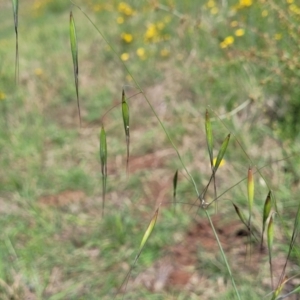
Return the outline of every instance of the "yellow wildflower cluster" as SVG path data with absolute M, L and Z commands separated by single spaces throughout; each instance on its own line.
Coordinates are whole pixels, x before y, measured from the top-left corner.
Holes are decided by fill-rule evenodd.
M 209 10 L 210 8 L 210 13 L 213 14 L 213 15 L 218 13 L 219 11 L 218 7 L 217 6 L 215 1 L 213 0 L 209 0 L 206 4 L 206 6 Z
M 232 36 L 228 36 L 220 43 L 220 47 L 223 49 L 227 48 L 228 47 L 234 43 L 234 37 Z
M 297 15 L 300 15 L 300 7 L 295 4 L 290 4 L 289 7 L 290 12 L 291 12 Z
M 129 33 L 122 33 L 121 36 L 121 38 L 124 42 L 129 44 L 130 43 L 133 41 L 133 35 Z
M 155 24 L 149 24 L 147 28 L 146 32 L 144 36 L 144 38 L 146 42 L 153 41 L 155 42 L 156 41 L 159 39 L 159 31 Z
M 124 15 L 126 16 L 130 16 L 134 15 L 135 12 L 130 5 L 124 2 L 120 2 L 118 6 L 118 11 Z
M 146 43 L 151 42 L 157 43 L 163 40 L 166 40 L 170 38 L 169 35 L 166 34 L 162 34 L 162 31 L 165 27 L 165 23 L 163 22 L 158 22 L 156 23 L 152 23 L 147 26 L 147 29 L 144 35 L 144 40 Z

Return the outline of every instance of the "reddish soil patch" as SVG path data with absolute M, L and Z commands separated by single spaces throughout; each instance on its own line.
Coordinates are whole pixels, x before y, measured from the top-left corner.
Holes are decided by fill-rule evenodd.
M 173 246 L 168 249 L 167 254 L 156 262 L 149 269 L 137 276 L 131 287 L 134 288 L 142 284 L 150 290 L 157 292 L 163 290 L 183 289 L 196 291 L 204 297 L 200 299 L 215 299 L 217 293 L 211 296 L 208 291 L 217 291 L 223 293 L 227 288 L 226 279 L 223 278 L 224 274 L 213 274 L 219 278 L 216 283 L 215 277 L 211 279 L 207 273 L 207 266 L 213 262 L 218 262 L 223 263 L 218 245 L 208 219 L 203 219 L 192 226 L 185 235 L 181 243 Z M 212 219 L 230 266 L 237 279 L 239 274 L 246 278 L 252 278 L 253 281 L 258 275 L 264 279 L 260 286 L 267 291 L 271 291 L 268 258 L 266 251 L 261 251 L 257 242 L 252 242 L 251 247 L 248 233 L 243 224 L 237 220 L 216 214 Z M 279 253 L 274 261 L 273 270 L 276 284 L 285 263 L 285 256 Z
M 38 201 L 38 203 L 43 204 L 41 205 L 56 207 L 61 207 L 73 204 L 79 204 L 85 200 L 86 198 L 84 192 L 78 190 L 78 191 L 67 190 L 55 195 L 50 195 L 41 197 Z
M 172 149 L 167 149 L 165 150 L 157 151 L 153 153 L 151 153 L 138 157 L 130 157 L 129 167 L 129 171 L 132 173 L 145 169 L 154 169 L 161 168 L 165 166 L 165 162 L 170 156 L 170 155 L 174 154 L 174 150 Z

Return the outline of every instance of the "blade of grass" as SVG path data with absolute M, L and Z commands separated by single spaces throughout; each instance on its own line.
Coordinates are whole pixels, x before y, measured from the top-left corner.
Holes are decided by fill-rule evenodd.
M 130 268 L 130 269 L 126 275 L 124 280 L 119 288 L 117 293 L 116 296 L 119 294 L 123 286 L 125 285 L 124 291 L 123 294 L 123 299 L 126 292 L 127 285 L 132 271 L 137 261 L 141 254 L 143 249 L 151 234 L 152 233 L 156 223 L 159 211 L 160 205 L 156 210 L 144 234 L 139 247 L 138 252 L 135 258 L 133 263 Z
M 270 214 L 271 210 L 271 192 L 270 190 L 265 201 L 263 212 L 263 221 L 262 228 L 261 245 L 261 252 L 263 248 L 263 239 L 265 230 L 266 222 Z
M 206 138 L 209 155 L 211 167 L 213 170 L 213 138 L 211 125 L 210 118 L 208 110 L 206 110 L 205 121 L 205 126 Z
M 289 297 L 293 294 L 298 293 L 300 292 L 300 286 L 298 286 L 290 292 L 277 298 L 277 300 L 281 300 Z M 281 289 L 282 291 L 282 288 Z
M 176 171 L 173 178 L 173 201 L 174 209 L 174 213 L 176 212 L 175 208 L 176 202 L 177 184 L 178 180 L 178 170 L 176 170 Z
M 225 254 L 223 250 L 223 248 L 220 242 L 219 238 L 212 221 L 207 210 L 204 210 L 207 217 L 209 221 L 215 237 L 219 247 L 222 257 L 224 261 L 230 277 L 237 299 L 241 299 L 236 285 L 235 282 L 231 269 L 228 262 Z
M 208 204 L 205 201 L 205 196 L 208 189 L 219 167 L 227 149 L 230 138 L 230 134 L 229 133 L 223 142 L 220 149 L 216 159 L 215 163 L 213 163 L 213 169 L 212 174 L 210 178 L 208 183 L 201 194 L 199 195 L 198 199 L 200 200 L 201 204 L 201 206 L 205 208 L 206 207 L 210 204 Z M 214 198 L 217 199 L 217 197 Z
M 281 295 L 280 294 L 283 288 L 288 280 L 285 278 L 286 279 L 282 279 L 279 283 L 275 291 L 271 300 L 276 300 L 281 298 L 277 296 Z
M 248 172 L 247 189 L 248 194 L 248 198 L 249 216 L 248 223 L 251 228 L 251 218 L 253 205 L 254 197 L 254 185 L 253 172 L 251 167 L 249 167 Z
M 269 222 L 267 230 L 267 234 L 268 248 L 269 259 L 270 269 L 271 280 L 272 290 L 274 289 L 273 275 L 272 260 L 272 249 L 274 237 L 274 229 L 273 216 L 271 216 Z
M 138 253 L 135 258 L 134 263 L 135 264 L 139 257 L 143 249 L 151 234 L 155 226 L 157 219 L 159 211 L 159 207 L 158 207 L 155 212 L 144 234 L 139 247 Z
M 15 80 L 16 84 L 18 83 L 19 79 L 19 55 L 18 36 L 18 13 L 19 1 L 17 0 L 12 0 L 13 11 L 14 21 L 14 25 L 16 38 L 15 55 Z
M 126 101 L 124 89 L 122 91 L 122 115 L 123 119 L 124 127 L 126 138 L 127 153 L 126 166 L 126 172 L 128 175 L 129 157 L 129 152 L 130 140 L 130 136 L 129 117 L 129 107 L 127 102 Z
M 79 85 L 78 76 L 79 72 L 78 63 L 78 47 L 76 31 L 75 23 L 73 15 L 71 10 L 70 15 L 70 22 L 69 26 L 70 32 L 70 36 L 71 50 L 73 62 L 74 76 L 76 92 L 77 103 L 79 120 L 80 126 L 81 128 L 81 115 L 80 111 L 79 94 Z
M 211 124 L 209 113 L 207 108 L 206 110 L 205 119 L 205 128 L 207 145 L 209 154 L 211 169 L 213 173 L 212 175 L 213 177 L 214 192 L 214 196 L 215 200 L 217 198 L 216 181 L 214 169 L 213 149 L 213 138 Z M 218 203 L 216 200 L 215 205 L 215 211 L 217 214 L 218 208 Z
M 288 254 L 280 277 L 278 282 L 277 289 L 279 288 L 281 284 L 284 280 L 285 272 L 289 258 L 291 254 L 293 248 L 296 241 L 296 239 L 300 229 L 300 204 L 299 204 L 296 216 L 295 218 L 293 230 L 291 239 L 290 241 Z
M 102 217 L 104 214 L 105 199 L 106 193 L 107 173 L 107 148 L 106 133 L 104 127 L 102 126 L 100 134 L 100 160 L 101 164 L 102 180 Z
M 231 134 L 230 135 L 229 133 L 223 142 L 220 149 L 218 154 L 217 157 L 216 161 L 214 165 L 214 170 L 215 174 L 217 170 L 218 169 L 225 154 L 230 138 Z
M 240 210 L 238 206 L 233 203 L 232 203 L 235 209 L 235 210 L 241 221 L 246 227 L 247 228 L 249 233 L 254 237 L 257 242 L 258 240 L 258 239 L 255 235 L 253 231 L 251 229 L 246 220 L 246 218 L 242 211 Z
M 233 205 L 237 214 L 239 217 L 242 223 L 248 228 L 248 224 L 247 224 L 245 215 L 243 213 L 239 208 L 238 206 L 233 203 Z

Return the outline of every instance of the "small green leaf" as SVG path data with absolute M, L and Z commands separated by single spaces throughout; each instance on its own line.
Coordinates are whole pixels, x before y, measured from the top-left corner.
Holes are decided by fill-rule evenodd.
M 102 180 L 102 216 L 104 213 L 105 199 L 106 191 L 107 171 L 107 150 L 106 133 L 104 127 L 102 126 L 100 134 L 100 160 L 101 164 Z
M 266 198 L 263 211 L 263 220 L 262 229 L 261 246 L 261 250 L 263 246 L 263 238 L 265 230 L 266 222 L 270 214 L 271 210 L 271 192 L 270 190 Z
M 214 172 L 215 174 L 217 170 L 221 163 L 226 151 L 230 138 L 230 134 L 229 133 L 223 142 L 220 149 L 219 153 L 218 153 L 216 161 L 214 167 Z
M 211 167 L 212 169 L 214 165 L 213 160 L 213 138 L 211 124 L 208 110 L 206 110 L 205 120 L 205 124 L 206 138 L 209 155 L 210 159 Z
M 269 222 L 267 231 L 267 235 L 268 245 L 269 251 L 271 251 L 273 245 L 274 233 L 274 229 L 273 216 L 271 216 Z
M 79 72 L 78 63 L 78 47 L 76 31 L 75 23 L 73 15 L 71 10 L 70 15 L 70 23 L 69 27 L 70 31 L 70 36 L 71 50 L 73 62 L 74 75 L 76 92 L 77 101 L 78 113 L 80 125 L 81 127 L 81 116 L 80 112 L 79 95 L 79 87 L 78 76 Z
M 156 223 L 159 211 L 159 207 L 158 207 L 155 212 L 154 215 L 151 220 L 143 237 L 139 247 L 138 253 L 135 259 L 134 263 L 135 265 L 135 263 L 139 257 L 144 247 L 152 232 Z
M 129 107 L 126 101 L 124 89 L 122 91 L 122 112 L 124 127 L 126 138 L 127 154 L 126 169 L 128 172 L 129 156 L 130 136 L 129 117 Z

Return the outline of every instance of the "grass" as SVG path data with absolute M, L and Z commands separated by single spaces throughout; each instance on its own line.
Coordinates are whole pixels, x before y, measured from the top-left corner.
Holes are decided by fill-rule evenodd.
M 299 276 L 299 256 L 297 212 L 299 185 L 299 123 L 297 119 L 299 107 L 297 25 L 299 21 L 299 7 L 291 0 L 279 4 L 275 1 L 223 1 L 223 5 L 211 0 L 199 4 L 193 1 L 138 2 L 76 1 L 105 37 L 105 41 L 81 12 L 69 3 L 56 0 L 36 0 L 20 3 L 18 28 L 19 50 L 19 81 L 15 85 L 15 24 L 11 3 L 1 4 L 0 55 L 0 147 L 1 151 L 0 190 L 1 237 L 0 254 L 0 299 L 82 299 L 113 299 L 130 269 L 131 273 L 127 286 L 116 298 L 139 299 L 231 299 L 260 299 L 272 291 L 268 253 L 258 253 L 266 196 L 272 190 L 274 236 L 272 255 L 275 290 L 287 256 L 290 260 L 286 268 L 287 278 L 297 275 L 284 286 L 281 296 L 296 289 Z M 78 72 L 81 127 L 79 121 L 69 34 L 70 8 L 75 19 L 78 48 Z M 196 189 L 200 194 L 205 190 L 214 169 L 213 158 L 219 167 L 205 195 L 205 202 L 211 202 L 219 195 L 217 215 L 212 204 L 207 210 L 199 209 Z M 249 238 L 238 238 L 245 228 L 235 211 L 232 202 L 243 212 L 248 226 L 258 238 L 257 244 Z M 108 157 L 99 157 L 99 135 L 103 124 L 106 133 Z M 164 269 L 174 270 L 161 289 L 157 288 Z M 178 169 L 175 213 L 173 207 L 173 176 Z M 161 205 L 155 228 L 149 227 L 155 211 Z M 252 172 L 255 189 L 247 182 L 249 166 Z M 223 249 L 221 254 L 217 244 L 211 244 L 218 237 Z M 265 245 L 271 234 L 266 223 Z M 130 113 L 130 151 L 129 146 L 128 109 Z M 227 147 L 223 141 L 230 132 L 231 136 Z M 153 113 L 144 96 L 148 99 L 157 115 Z M 105 169 L 100 160 L 107 162 L 107 179 Z M 127 100 L 122 104 L 122 88 Z M 151 237 L 144 233 L 151 228 Z M 182 283 L 183 278 L 189 278 L 187 284 Z M 213 223 L 216 235 L 210 230 Z M 105 211 L 102 206 L 105 195 Z M 231 283 L 236 284 L 236 292 Z

